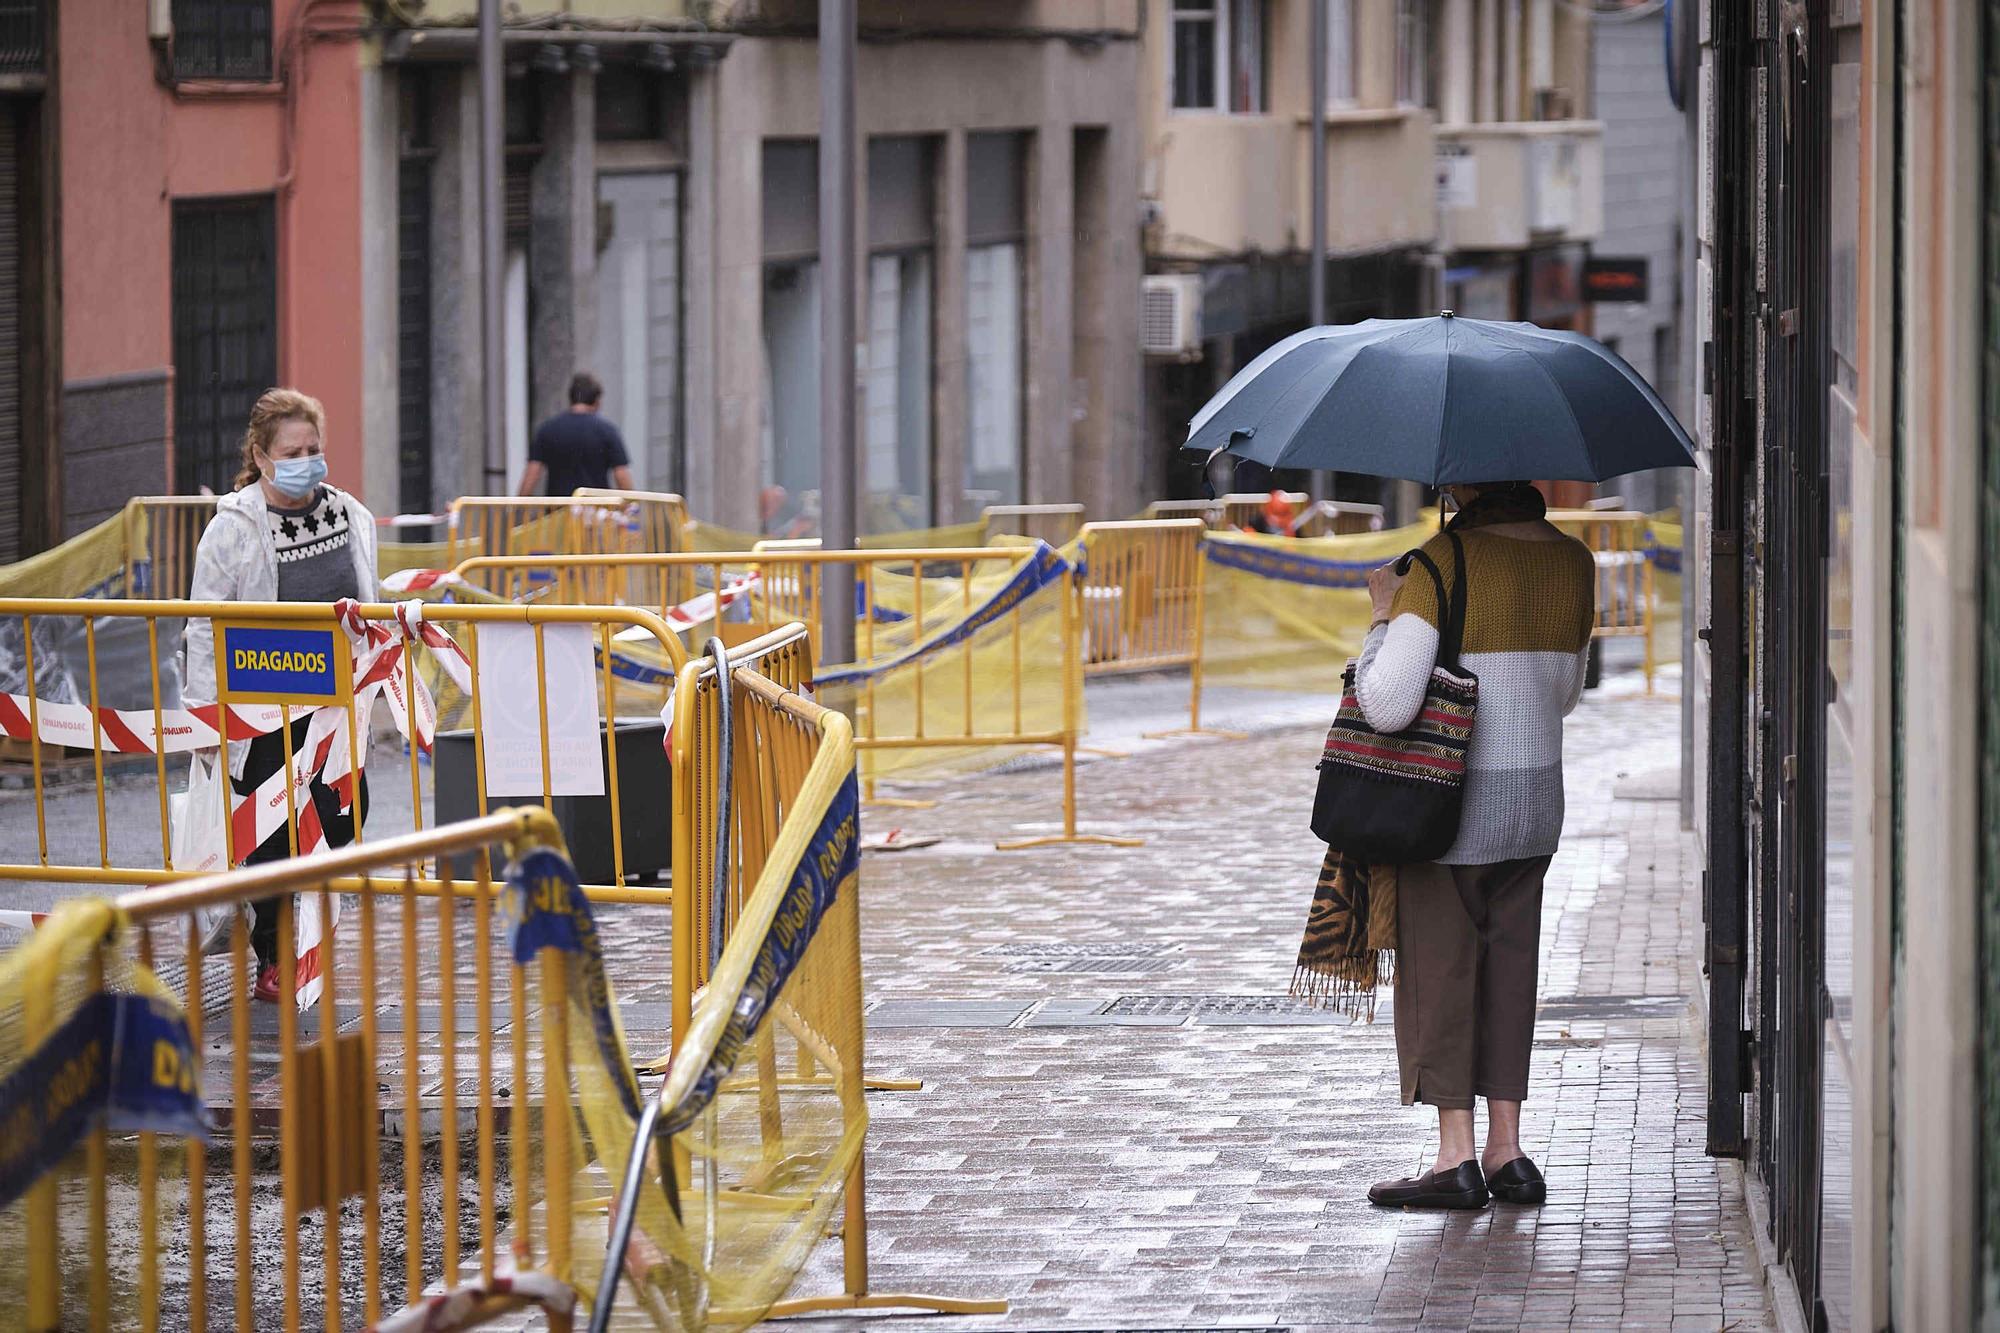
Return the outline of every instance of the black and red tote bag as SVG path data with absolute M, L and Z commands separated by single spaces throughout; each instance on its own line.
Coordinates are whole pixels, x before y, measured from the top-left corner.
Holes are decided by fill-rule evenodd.
M 1356 662 L 1346 664 L 1342 702 L 1318 765 L 1318 787 L 1312 815 L 1313 834 L 1347 855 L 1366 864 L 1408 864 L 1436 860 L 1456 841 L 1462 809 L 1467 754 L 1477 706 L 1478 680 L 1460 665 L 1466 602 L 1466 558 L 1459 536 L 1450 532 L 1457 572 L 1449 592 L 1437 565 L 1419 549 L 1408 552 L 1398 562 L 1398 573 L 1406 573 L 1413 561 L 1425 567 L 1435 587 L 1441 628 L 1438 652 L 1418 717 L 1406 730 L 1393 734 L 1381 734 L 1369 726 L 1355 694 Z

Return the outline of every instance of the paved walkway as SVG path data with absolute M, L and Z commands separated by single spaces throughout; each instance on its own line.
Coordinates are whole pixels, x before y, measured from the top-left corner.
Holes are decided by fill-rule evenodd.
M 1009 1298 L 1007 1320 L 951 1321 L 954 1327 L 1330 1326 L 1759 1328 L 1771 1326 L 1734 1166 L 1702 1155 L 1702 1068 L 1686 1001 L 1698 977 L 1699 904 L 1676 808 L 1678 709 L 1618 689 L 1582 706 L 1568 729 L 1568 828 L 1545 897 L 1541 1013 L 1522 1139 L 1549 1175 L 1551 1202 L 1538 1212 L 1499 1205 L 1477 1215 L 1387 1214 L 1365 1204 L 1367 1183 L 1418 1168 L 1430 1150 L 1431 1113 L 1398 1105 L 1391 1021 L 1347 1026 L 1282 1002 L 1320 850 L 1305 828 L 1319 735 L 1297 726 L 1242 742 L 1194 742 L 1085 768 L 1082 785 L 1089 824 L 1147 837 L 1145 848 L 991 853 L 993 835 L 1044 830 L 1055 774 L 1009 773 L 966 787 L 932 812 L 881 811 L 873 823 L 944 835 L 939 848 L 870 856 L 863 874 L 871 1071 L 925 1080 L 923 1092 L 874 1096 L 869 1197 L 874 1288 Z M 838 1290 L 830 1246 L 794 1291 Z
M 1771 1326 L 1734 1166 L 1702 1155 L 1702 1064 L 1688 1010 L 1700 954 L 1694 867 L 1677 819 L 1678 712 L 1620 675 L 1589 697 L 1568 728 L 1568 824 L 1545 897 L 1541 1013 L 1522 1139 L 1549 1175 L 1551 1202 L 1538 1212 L 1498 1206 L 1476 1215 L 1388 1214 L 1365 1204 L 1370 1181 L 1416 1170 L 1429 1156 L 1431 1113 L 1398 1106 L 1390 1007 L 1371 1025 L 1351 1025 L 1284 999 L 1321 848 L 1305 829 L 1323 710 L 1313 701 L 1219 693 L 1208 711 L 1218 724 L 1257 729 L 1249 741 L 1141 742 L 1184 699 L 1184 681 L 1140 681 L 1092 688 L 1093 740 L 1131 746 L 1132 758 L 1088 762 L 1080 778 L 1086 828 L 1145 836 L 1145 847 L 992 852 L 995 837 L 1054 831 L 1060 780 L 1054 767 L 1018 769 L 951 784 L 936 810 L 871 810 L 866 830 L 940 834 L 935 848 L 868 856 L 862 878 L 871 1073 L 924 1080 L 922 1092 L 873 1094 L 868 1205 L 873 1288 L 1008 1298 L 1007 1319 L 923 1321 L 928 1328 L 1134 1329 L 1151 1327 L 1758 1328 Z M 607 908 L 602 922 L 630 1032 L 664 1025 L 663 911 Z M 825 1244 L 794 1294 L 839 1291 L 838 1245 Z M 437 1094 L 440 1026 L 423 1006 L 426 1102 Z M 823 1320 L 791 1327 L 862 1327 L 863 1320 Z

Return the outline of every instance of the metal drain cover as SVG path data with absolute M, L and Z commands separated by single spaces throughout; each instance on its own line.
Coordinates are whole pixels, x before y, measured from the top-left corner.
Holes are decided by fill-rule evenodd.
M 1126 995 L 1115 999 L 1104 1012 L 1113 1015 L 1194 1017 L 1198 1019 L 1227 1018 L 1313 1020 L 1339 1023 L 1346 1021 L 1320 1004 L 1283 995 Z
M 1011 964 L 1007 971 L 1017 973 L 1064 974 L 1099 974 L 1130 975 L 1160 973 L 1179 966 L 1180 959 L 1173 957 L 1106 957 L 1084 956 L 1068 958 L 1026 958 Z
M 1065 943 L 1030 941 L 1008 943 L 989 947 L 980 951 L 982 956 L 1009 956 L 1054 959 L 1081 958 L 1137 958 L 1160 957 L 1179 953 L 1179 946 L 1172 944 L 1124 943 L 1110 941 L 1094 943 Z

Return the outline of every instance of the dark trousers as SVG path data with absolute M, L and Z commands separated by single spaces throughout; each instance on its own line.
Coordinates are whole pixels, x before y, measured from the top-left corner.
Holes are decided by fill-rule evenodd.
M 1423 1102 L 1445 1109 L 1472 1109 L 1475 1097 L 1525 1100 L 1535 1017 L 1542 888 L 1550 856 L 1477 865 L 1416 864 L 1399 868 L 1394 1014 L 1403 1103 Z
M 308 719 L 299 719 L 292 722 L 288 737 L 278 730 L 251 739 L 242 777 L 231 780 L 237 796 L 248 796 L 285 765 L 287 742 L 294 751 L 304 742 Z M 309 786 L 310 798 L 318 815 L 328 848 L 340 848 L 349 844 L 355 839 L 357 818 L 341 811 L 339 797 L 333 788 L 315 779 Z M 276 964 L 278 955 L 279 896 L 254 901 L 251 940 L 260 968 Z M 246 865 L 267 863 L 287 859 L 291 854 L 291 836 L 283 825 L 241 860 Z M 365 773 L 358 773 L 354 814 L 364 825 L 369 800 Z

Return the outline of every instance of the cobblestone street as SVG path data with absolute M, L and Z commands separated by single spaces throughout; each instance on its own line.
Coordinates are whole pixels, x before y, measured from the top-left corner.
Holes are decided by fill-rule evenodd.
M 1370 1181 L 1419 1169 L 1431 1147 L 1432 1113 L 1399 1107 L 1390 1012 L 1355 1026 L 1283 1002 L 1320 850 L 1305 828 L 1319 730 L 1294 723 L 1239 741 L 1191 741 L 1086 766 L 1081 782 L 1087 827 L 1144 835 L 1146 846 L 992 853 L 994 836 L 1045 831 L 1057 785 L 1054 771 L 1007 773 L 964 785 L 933 811 L 877 811 L 870 833 L 897 826 L 946 838 L 933 849 L 871 855 L 864 867 L 864 934 L 873 1073 L 925 1081 L 923 1092 L 874 1094 L 869 1160 L 872 1287 L 1010 1299 L 1009 1327 L 1130 1328 L 1148 1325 L 1755 1328 L 1771 1326 L 1736 1167 L 1702 1154 L 1702 1074 L 1688 999 L 1698 976 L 1699 903 L 1677 816 L 1677 705 L 1637 695 L 1623 676 L 1589 697 L 1568 727 L 1568 824 L 1544 902 L 1542 1001 L 1522 1144 L 1548 1171 L 1551 1202 L 1537 1212 L 1499 1205 L 1475 1215 L 1386 1214 L 1364 1202 Z M 794 1291 L 837 1290 L 830 1246 Z

